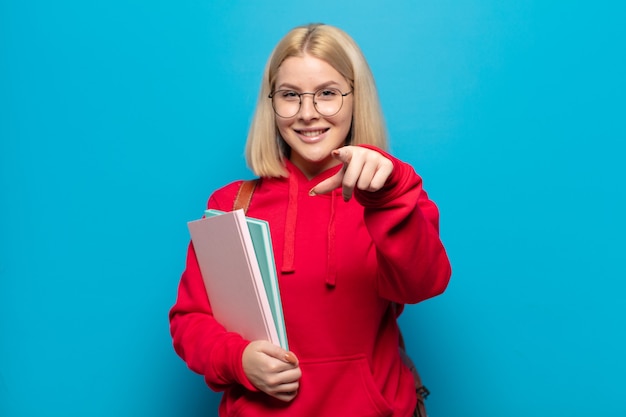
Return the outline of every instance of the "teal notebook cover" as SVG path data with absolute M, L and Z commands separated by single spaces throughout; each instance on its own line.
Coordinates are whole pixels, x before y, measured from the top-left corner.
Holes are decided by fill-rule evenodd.
M 255 253 L 272 313 L 272 315 L 282 347 L 286 350 L 289 350 L 287 340 L 279 288 L 278 283 L 277 273 L 274 260 L 272 244 L 268 222 L 263 220 L 246 217 L 248 227 L 252 240 Z M 205 211 L 205 216 L 209 217 L 222 214 L 223 212 L 218 210 L 210 209 Z

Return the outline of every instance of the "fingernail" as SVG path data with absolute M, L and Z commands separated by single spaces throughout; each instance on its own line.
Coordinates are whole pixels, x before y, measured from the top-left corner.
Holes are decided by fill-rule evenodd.
M 311 189 L 308 193 L 308 195 L 312 197 L 317 195 L 314 190 L 315 189 Z
M 298 361 L 296 356 L 291 352 L 287 352 L 284 357 L 285 361 L 294 365 L 296 365 Z

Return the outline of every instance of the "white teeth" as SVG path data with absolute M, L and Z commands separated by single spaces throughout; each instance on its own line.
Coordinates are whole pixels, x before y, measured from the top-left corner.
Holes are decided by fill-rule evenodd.
M 301 134 L 304 136 L 311 137 L 315 137 L 320 135 L 324 133 L 325 130 L 319 130 L 315 131 L 300 131 L 300 135 Z

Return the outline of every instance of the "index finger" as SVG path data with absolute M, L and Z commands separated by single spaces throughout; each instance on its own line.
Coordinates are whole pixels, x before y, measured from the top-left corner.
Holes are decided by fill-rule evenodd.
M 341 148 L 331 151 L 332 156 L 343 163 L 342 169 L 332 176 L 324 180 L 319 183 L 309 191 L 309 195 L 313 196 L 319 194 L 325 194 L 330 192 L 342 185 L 344 180 L 344 176 L 347 166 L 352 158 L 351 146 L 345 146 Z
M 309 196 L 314 196 L 318 194 L 325 194 L 330 192 L 337 188 L 342 184 L 345 167 L 332 176 L 320 182 L 312 188 L 309 192 Z

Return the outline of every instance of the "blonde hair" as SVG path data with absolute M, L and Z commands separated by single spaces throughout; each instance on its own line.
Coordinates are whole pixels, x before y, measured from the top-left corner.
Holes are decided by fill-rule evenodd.
M 299 57 L 307 54 L 325 61 L 341 74 L 352 86 L 354 99 L 351 131 L 346 139 L 346 144 L 356 145 L 361 144 L 373 145 L 383 149 L 387 149 L 387 134 L 374 79 L 368 64 L 359 47 L 347 33 L 335 27 L 322 24 L 312 24 L 293 28 L 276 46 L 265 67 L 258 101 L 248 135 L 246 147 L 246 158 L 248 165 L 255 174 L 261 177 L 271 177 L 288 176 L 283 161 L 288 155 L 289 147 L 280 136 L 276 126 L 274 113 L 269 95 L 274 89 L 278 68 L 288 57 Z

